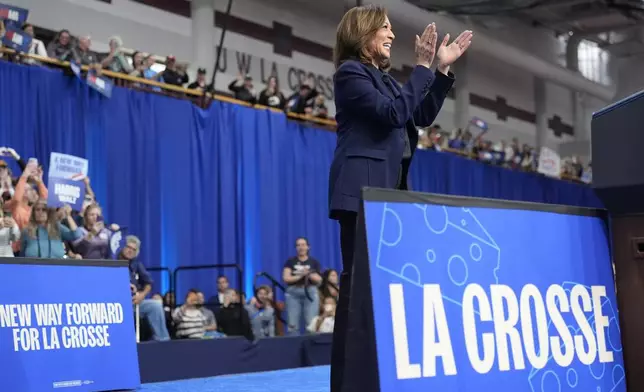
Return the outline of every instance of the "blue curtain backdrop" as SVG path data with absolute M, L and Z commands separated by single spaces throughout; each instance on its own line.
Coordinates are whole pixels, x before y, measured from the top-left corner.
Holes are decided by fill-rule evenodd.
M 205 111 L 186 101 L 115 87 L 111 100 L 104 98 L 77 79 L 57 71 L 0 62 L 0 145 L 12 147 L 25 158 L 36 156 L 47 169 L 50 151 L 68 153 L 88 158 L 91 181 L 107 220 L 126 226 L 143 241 L 141 257 L 147 266 L 172 268 L 217 263 L 239 263 L 243 266 L 245 289 L 249 289 L 256 273 L 265 271 L 280 279 L 283 262 L 294 253 L 294 239 L 299 236 L 309 237 L 311 252 L 325 267 L 338 269 L 341 265 L 337 225 L 327 218 L 327 177 L 335 143 L 335 134 L 286 120 L 285 115 L 217 102 Z M 410 175 L 415 189 L 423 191 L 588 206 L 600 205 L 591 190 L 586 187 L 491 167 L 446 154 L 419 151 Z M 179 281 L 178 301 L 190 287 L 203 288 L 207 295 L 214 293 L 217 271 L 184 272 Z M 165 280 L 152 291 L 165 291 L 168 284 Z M 237 277 L 229 272 L 231 280 Z

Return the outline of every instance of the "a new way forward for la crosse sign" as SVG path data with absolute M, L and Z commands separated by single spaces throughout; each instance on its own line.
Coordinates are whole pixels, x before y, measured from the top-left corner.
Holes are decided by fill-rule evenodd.
M 626 390 L 615 289 L 604 211 L 568 207 L 462 198 L 368 189 L 364 193 L 364 213 L 368 251 L 379 390 L 383 392 L 449 391 L 472 392 L 489 391 L 534 392 L 622 392 Z

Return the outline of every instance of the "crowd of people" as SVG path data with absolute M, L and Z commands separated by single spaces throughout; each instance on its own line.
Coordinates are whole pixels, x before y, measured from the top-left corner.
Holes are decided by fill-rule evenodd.
M 153 340 L 218 338 L 228 336 L 243 336 L 250 340 L 272 337 L 280 335 L 295 335 L 303 333 L 329 333 L 333 331 L 335 312 L 339 292 L 337 271 L 333 269 L 322 270 L 321 263 L 309 255 L 309 244 L 306 238 L 301 237 L 296 240 L 296 255 L 288 259 L 284 264 L 282 277 L 285 287 L 285 302 L 278 301 L 271 286 L 263 285 L 256 288 L 252 297 L 248 300 L 244 293 L 230 287 L 230 282 L 226 276 L 219 276 L 217 280 L 217 293 L 207 301 L 203 292 L 197 289 L 188 290 L 182 305 L 176 306 L 175 293 L 171 291 L 164 294 L 156 293 L 148 300 L 144 299 L 153 287 L 150 275 L 140 263 L 134 266 L 137 279 L 133 284 L 132 291 L 141 293 L 140 303 L 143 307 L 152 306 L 151 301 L 156 301 L 157 313 L 147 319 L 150 329 L 150 336 Z M 163 318 L 158 311 L 158 304 L 162 304 L 164 311 Z
M 438 123 L 427 128 L 419 130 L 419 143 L 418 148 L 435 150 L 456 152 L 469 158 L 485 163 L 515 170 L 533 172 L 537 171 L 539 159 L 538 151 L 527 144 L 521 145 L 516 137 L 509 143 L 505 140 L 495 143 L 483 138 L 485 131 L 479 130 L 475 137 L 469 127 L 464 130 L 459 128 L 448 132 L 444 131 Z M 577 155 L 561 159 L 561 177 L 590 183 L 592 178 L 592 162 L 589 161 L 585 166 Z
M 283 268 L 283 279 L 285 286 L 285 303 L 278 303 L 270 286 L 259 286 L 249 301 L 239 290 L 230 288 L 228 278 L 221 275 L 217 281 L 218 294 L 206 302 L 202 291 L 193 289 L 188 292 L 183 303 L 177 308 L 173 292 L 151 295 L 154 284 L 152 277 L 138 257 L 141 249 L 141 240 L 133 235 L 127 236 L 122 247 L 115 252 L 110 245 L 112 234 L 121 230 L 118 224 L 106 224 L 88 177 L 84 177 L 85 197 L 80 211 L 73 211 L 69 204 L 56 209 L 48 206 L 48 190 L 43 181 L 43 169 L 33 157 L 26 162 L 12 147 L 0 147 L 0 192 L 0 254 L 5 257 L 92 259 L 118 259 L 128 261 L 133 305 L 137 305 L 150 339 L 160 341 L 176 338 L 209 338 L 229 336 L 243 336 L 251 340 L 285 333 L 290 334 L 331 332 L 338 291 L 337 271 L 331 269 L 323 271 L 320 263 L 309 255 L 308 239 L 300 238 L 296 239 L 296 256 L 288 259 Z M 21 172 L 14 176 L 8 163 L 10 159 L 15 161 Z M 284 309 L 286 314 L 286 320 L 281 316 Z

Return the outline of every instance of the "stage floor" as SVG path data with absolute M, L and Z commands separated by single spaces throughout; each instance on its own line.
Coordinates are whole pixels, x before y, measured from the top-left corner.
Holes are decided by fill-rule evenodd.
M 283 370 L 267 372 L 242 374 L 166 382 L 143 384 L 138 391 L 145 392 L 270 392 L 329 392 L 329 366 L 319 366 L 304 368 Z

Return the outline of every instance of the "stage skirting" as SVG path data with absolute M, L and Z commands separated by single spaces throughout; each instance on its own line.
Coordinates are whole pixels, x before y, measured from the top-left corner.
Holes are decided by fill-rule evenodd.
M 260 339 L 254 342 L 238 337 L 204 340 L 176 340 L 165 342 L 147 342 L 138 344 L 138 355 L 142 383 L 158 382 L 232 374 L 277 370 L 330 364 L 331 334 Z

